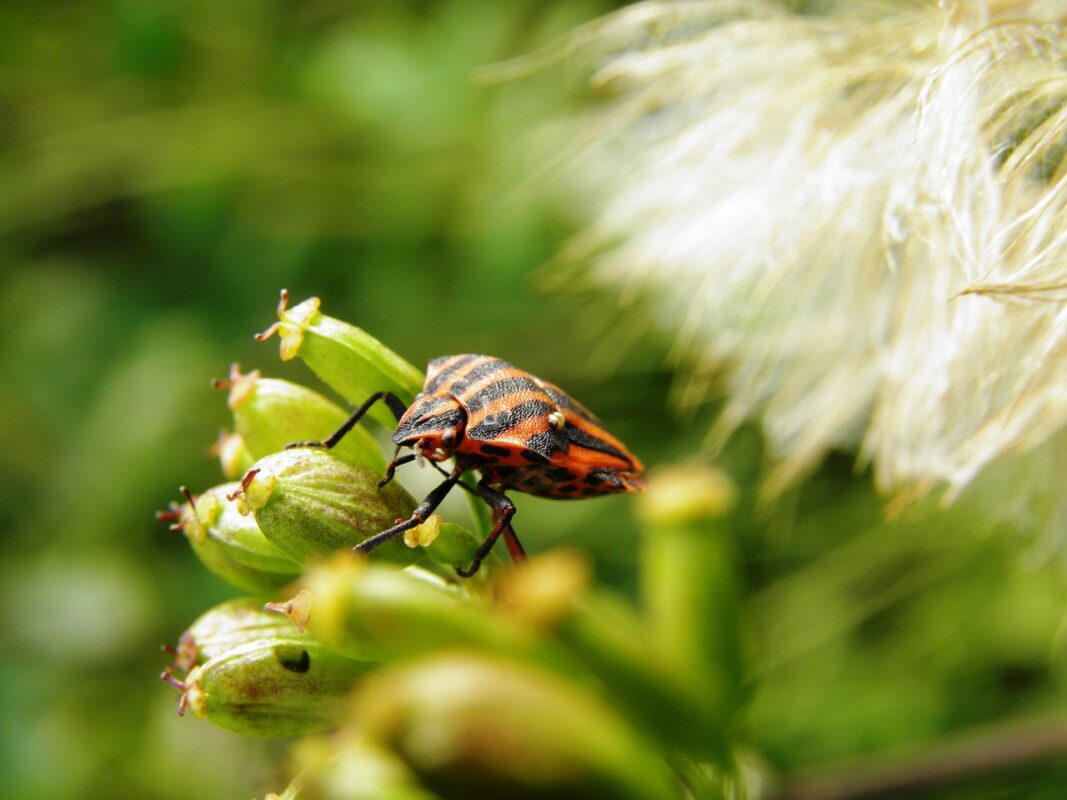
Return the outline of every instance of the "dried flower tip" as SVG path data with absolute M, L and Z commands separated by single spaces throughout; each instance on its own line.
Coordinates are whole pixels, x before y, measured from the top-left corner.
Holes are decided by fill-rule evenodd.
M 289 618 L 299 633 L 304 633 L 310 616 L 312 596 L 308 590 L 304 589 L 288 601 L 268 603 L 263 607 L 267 610 L 283 614 Z
M 180 492 L 186 497 L 186 504 L 170 503 L 168 511 L 156 512 L 156 518 L 161 521 L 173 521 L 169 529 L 175 531 L 180 531 L 193 542 L 202 543 L 206 535 L 206 530 L 198 516 L 196 504 L 197 499 L 186 486 L 180 486 Z
M 304 332 L 308 325 L 312 324 L 319 312 L 320 302 L 319 298 L 313 297 L 306 300 L 291 309 L 287 309 L 288 303 L 288 292 L 283 288 L 277 310 L 279 321 L 273 324 L 266 330 L 255 336 L 257 341 L 264 341 L 277 331 L 280 338 L 280 357 L 284 362 L 296 357 L 303 342 Z
M 722 517 L 729 513 L 735 505 L 737 492 L 736 487 L 730 478 L 720 470 L 708 465 L 698 464 L 656 468 L 649 474 L 647 491 L 639 498 L 639 507 L 642 515 L 647 522 L 677 524 L 700 519 Z
M 253 468 L 246 474 L 237 490 L 227 496 L 228 500 L 237 502 L 238 511 L 245 517 L 254 510 L 265 506 L 273 492 L 276 477 L 268 474 L 260 477 L 262 470 L 258 468 Z
M 424 547 L 428 547 L 438 538 L 441 528 L 441 520 L 440 516 L 436 514 L 432 514 L 425 522 L 405 532 L 404 537 L 404 542 L 409 548 Z
M 187 691 L 187 687 L 185 683 L 173 676 L 169 667 L 160 674 L 160 679 L 183 692 Z
M 199 648 L 194 637 L 189 631 L 185 631 L 179 638 L 177 647 L 166 645 L 162 646 L 163 651 L 175 656 L 170 666 L 165 670 L 165 674 L 180 671 L 187 674 L 194 666 L 199 655 Z
M 260 370 L 253 370 L 246 374 L 241 374 L 239 363 L 235 362 L 231 366 L 228 379 L 212 381 L 212 387 L 220 389 L 229 389 L 229 394 L 227 402 L 230 409 L 235 409 L 248 400 L 254 390 L 255 386 L 261 375 Z
M 164 681 L 180 691 L 182 693 L 179 699 L 177 710 L 179 716 L 184 716 L 189 703 L 189 692 L 188 683 L 179 680 L 173 676 L 168 668 L 161 673 L 160 678 Z
M 216 523 L 223 509 L 222 504 L 218 496 L 213 492 L 205 492 L 196 499 L 193 503 L 193 508 L 197 519 L 200 524 L 204 526 L 211 526 Z
M 180 505 L 172 502 L 168 506 L 168 510 L 162 510 L 155 512 L 155 517 L 157 521 L 166 522 L 179 522 L 182 514 Z M 176 525 L 172 525 L 168 527 L 172 530 L 178 529 Z

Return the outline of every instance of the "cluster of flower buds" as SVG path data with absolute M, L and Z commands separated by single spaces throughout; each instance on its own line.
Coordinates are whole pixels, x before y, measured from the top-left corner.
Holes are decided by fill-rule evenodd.
M 363 559 L 351 547 L 411 514 L 415 500 L 395 482 L 379 488 L 385 461 L 374 437 L 358 427 L 333 449 L 285 445 L 327 436 L 345 420 L 345 411 L 313 390 L 235 368 L 224 382 L 235 423 L 217 449 L 230 482 L 194 495 L 160 515 L 182 531 L 207 569 L 250 596 L 210 609 L 181 636 L 163 678 L 181 690 L 180 708 L 243 735 L 274 737 L 329 733 L 303 740 L 292 755 L 297 777 L 277 800 L 337 800 L 493 796 L 665 798 L 702 795 L 699 786 L 721 786 L 732 764 L 728 734 L 741 695 L 732 542 L 724 521 L 735 500 L 733 490 L 718 472 L 700 467 L 652 475 L 640 514 L 645 529 L 638 605 L 595 584 L 589 562 L 573 551 L 559 550 L 534 556 L 523 566 L 506 568 L 492 553 L 472 580 L 457 579 L 455 567 L 469 565 L 484 536 L 435 516 Z M 315 298 L 288 310 L 284 296 L 273 331 L 281 335 L 282 358 L 300 357 L 337 393 L 355 403 L 384 388 L 409 401 L 420 387 L 420 373 L 362 331 L 323 315 Z

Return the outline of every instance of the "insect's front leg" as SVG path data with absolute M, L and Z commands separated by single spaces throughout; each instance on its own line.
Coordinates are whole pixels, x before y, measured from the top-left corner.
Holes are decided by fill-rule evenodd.
M 514 504 L 503 493 L 491 488 L 484 478 L 477 486 L 478 493 L 493 510 L 494 525 L 483 544 L 478 548 L 471 566 L 466 570 L 456 568 L 457 574 L 468 579 L 478 571 L 482 562 L 488 555 L 498 538 L 503 534 L 513 559 L 517 561 L 525 559 L 525 554 L 514 531 L 511 527 L 510 522 L 516 511 Z
M 380 533 L 374 535 L 355 546 L 353 550 L 360 553 L 366 553 L 383 543 L 398 536 L 424 522 L 440 504 L 448 493 L 459 480 L 464 471 L 457 468 L 420 503 L 414 510 L 411 517 Z
M 396 467 L 409 463 L 418 457 L 414 454 L 409 454 L 401 457 L 399 454 L 400 447 L 398 445 L 394 451 L 393 457 L 386 468 L 385 474 L 376 486 L 380 490 L 394 478 Z M 447 477 L 448 473 L 438 467 L 438 470 Z
M 320 441 L 307 441 L 293 442 L 286 445 L 287 449 L 297 447 L 320 447 L 328 449 L 332 448 L 340 442 L 343 438 L 359 421 L 375 403 L 380 400 L 384 401 L 399 422 L 407 408 L 400 399 L 390 392 L 382 391 L 372 395 L 358 408 L 351 415 L 335 432 L 325 439 Z

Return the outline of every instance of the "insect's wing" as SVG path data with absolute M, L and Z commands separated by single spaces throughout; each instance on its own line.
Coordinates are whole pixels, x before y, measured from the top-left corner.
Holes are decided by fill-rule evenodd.
M 585 466 L 590 469 L 606 469 L 614 471 L 640 473 L 644 467 L 621 441 L 607 431 L 599 419 L 581 404 L 557 386 L 537 379 L 555 405 L 563 412 L 565 419 L 564 433 L 568 441 L 568 461 Z
M 558 407 L 539 380 L 505 362 L 495 359 L 487 359 L 479 367 L 453 384 L 450 391 L 463 405 L 468 415 L 466 433 L 467 438 L 510 449 L 528 463 L 546 462 L 558 453 L 567 451 L 569 443 L 565 433 L 552 425 L 548 417 Z
M 557 386 L 537 377 L 536 380 L 551 398 L 558 408 L 563 411 L 568 420 L 576 417 L 596 426 L 602 427 L 601 420 L 585 407 Z

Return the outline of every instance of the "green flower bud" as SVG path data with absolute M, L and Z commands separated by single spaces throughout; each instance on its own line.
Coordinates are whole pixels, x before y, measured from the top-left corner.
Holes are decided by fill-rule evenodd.
M 418 568 L 399 570 L 386 565 L 348 560 L 336 560 L 307 574 L 304 582 L 310 595 L 309 630 L 318 641 L 353 657 L 386 659 L 411 655 L 442 647 L 469 644 L 500 652 L 533 654 L 551 660 L 552 653 L 534 632 L 495 612 L 467 595 L 467 587 L 449 583 Z
M 420 548 L 425 555 L 422 564 L 448 578 L 454 578 L 456 568 L 468 569 L 484 539 L 458 524 L 443 522 L 435 513 L 422 525 L 407 532 L 403 540 L 409 548 Z M 486 589 L 493 575 L 499 570 L 503 563 L 499 555 L 492 551 L 483 561 L 479 572 L 465 582 L 471 584 L 468 588 Z
M 574 613 L 576 604 L 586 595 L 592 576 L 588 562 L 576 552 L 564 549 L 559 549 L 531 557 L 523 567 L 504 570 L 495 584 L 501 604 L 509 615 L 536 629 L 547 630 L 554 628 L 562 619 Z
M 396 752 L 430 790 L 449 797 L 602 797 L 656 800 L 682 796 L 667 767 L 645 740 L 605 703 L 563 677 L 539 669 L 472 653 L 456 652 L 413 663 L 386 668 L 367 678 L 358 688 L 350 725 L 368 740 Z
M 303 747 L 297 757 L 301 763 L 310 762 L 292 783 L 287 791 L 293 793 L 280 796 L 278 800 L 364 800 L 436 800 L 437 796 L 420 786 L 414 775 L 396 755 L 360 740 L 345 742 L 338 750 L 323 742 L 329 751 L 325 753 L 317 753 L 310 757 L 304 754 L 311 748 Z
M 641 559 L 641 592 L 646 610 L 652 649 L 679 683 L 712 707 L 720 709 L 719 716 L 728 715 L 740 700 L 741 658 L 737 565 L 733 539 L 725 518 L 735 505 L 736 489 L 722 472 L 703 464 L 652 471 L 647 490 L 639 505 L 644 521 Z
M 183 638 L 195 644 L 196 657 L 186 672 L 195 664 L 200 664 L 249 643 L 280 639 L 313 641 L 311 637 L 294 631 L 292 624 L 283 617 L 265 609 L 261 600 L 250 598 L 241 598 L 222 603 L 201 615 L 187 630 Z
M 228 380 L 214 382 L 215 387 L 229 389 L 228 404 L 234 415 L 235 428 L 253 460 L 284 449 L 290 442 L 322 440 L 339 428 L 349 416 L 344 410 L 320 394 L 297 384 L 282 380 L 262 378 L 258 370 L 241 375 L 238 364 L 233 364 Z M 353 464 L 367 467 L 379 474 L 384 470 L 385 463 L 376 440 L 364 428 L 356 426 L 330 452 Z
M 415 506 L 414 500 L 399 485 L 392 483 L 380 489 L 376 486 L 381 475 L 367 468 L 351 464 L 325 450 L 313 448 L 295 448 L 275 453 L 259 460 L 230 498 L 238 501 L 238 510 L 251 514 L 267 539 L 300 564 L 350 549 L 368 537 L 394 525 L 397 520 L 409 517 Z M 374 551 L 376 557 L 409 564 L 420 555 L 406 547 L 400 539 L 383 545 Z
M 196 715 L 229 730 L 248 735 L 267 737 L 284 737 L 327 730 L 335 724 L 339 701 L 373 665 L 343 657 L 303 637 L 287 639 L 275 637 L 230 648 L 193 669 L 184 683 L 184 704 Z
M 222 603 L 201 615 L 181 636 L 176 648 L 163 648 L 176 656 L 161 678 L 182 690 L 183 698 L 179 708 L 183 714 L 188 700 L 188 685 L 173 677 L 178 674 L 189 674 L 198 666 L 250 645 L 277 642 L 319 644 L 301 630 L 295 631 L 290 621 L 264 607 L 259 599 L 241 598 Z
M 361 329 L 322 314 L 319 310 L 320 300 L 312 297 L 289 310 L 287 292 L 283 289 L 278 309 L 279 321 L 255 338 L 262 341 L 277 332 L 281 340 L 280 354 L 283 361 L 299 355 L 317 376 L 351 403 L 360 404 L 377 391 L 391 391 L 407 403 L 421 390 L 423 379 L 421 372 Z M 379 404 L 371 408 L 369 415 L 389 428 L 395 425 L 395 420 L 387 408 Z
M 228 484 L 208 490 L 196 498 L 183 486 L 188 502 L 180 506 L 172 504 L 171 511 L 156 515 L 163 519 L 175 519 L 174 529 L 181 530 L 189 541 L 193 552 L 209 571 L 235 587 L 253 594 L 270 594 L 299 575 L 300 567 L 264 537 L 253 518 L 241 516 L 233 504 L 226 501 L 227 496 L 238 488 L 238 484 Z
M 224 476 L 229 479 L 235 479 L 246 473 L 255 460 L 246 445 L 242 437 L 238 434 L 225 431 L 221 431 L 216 441 L 208 450 L 208 454 L 218 458 Z

